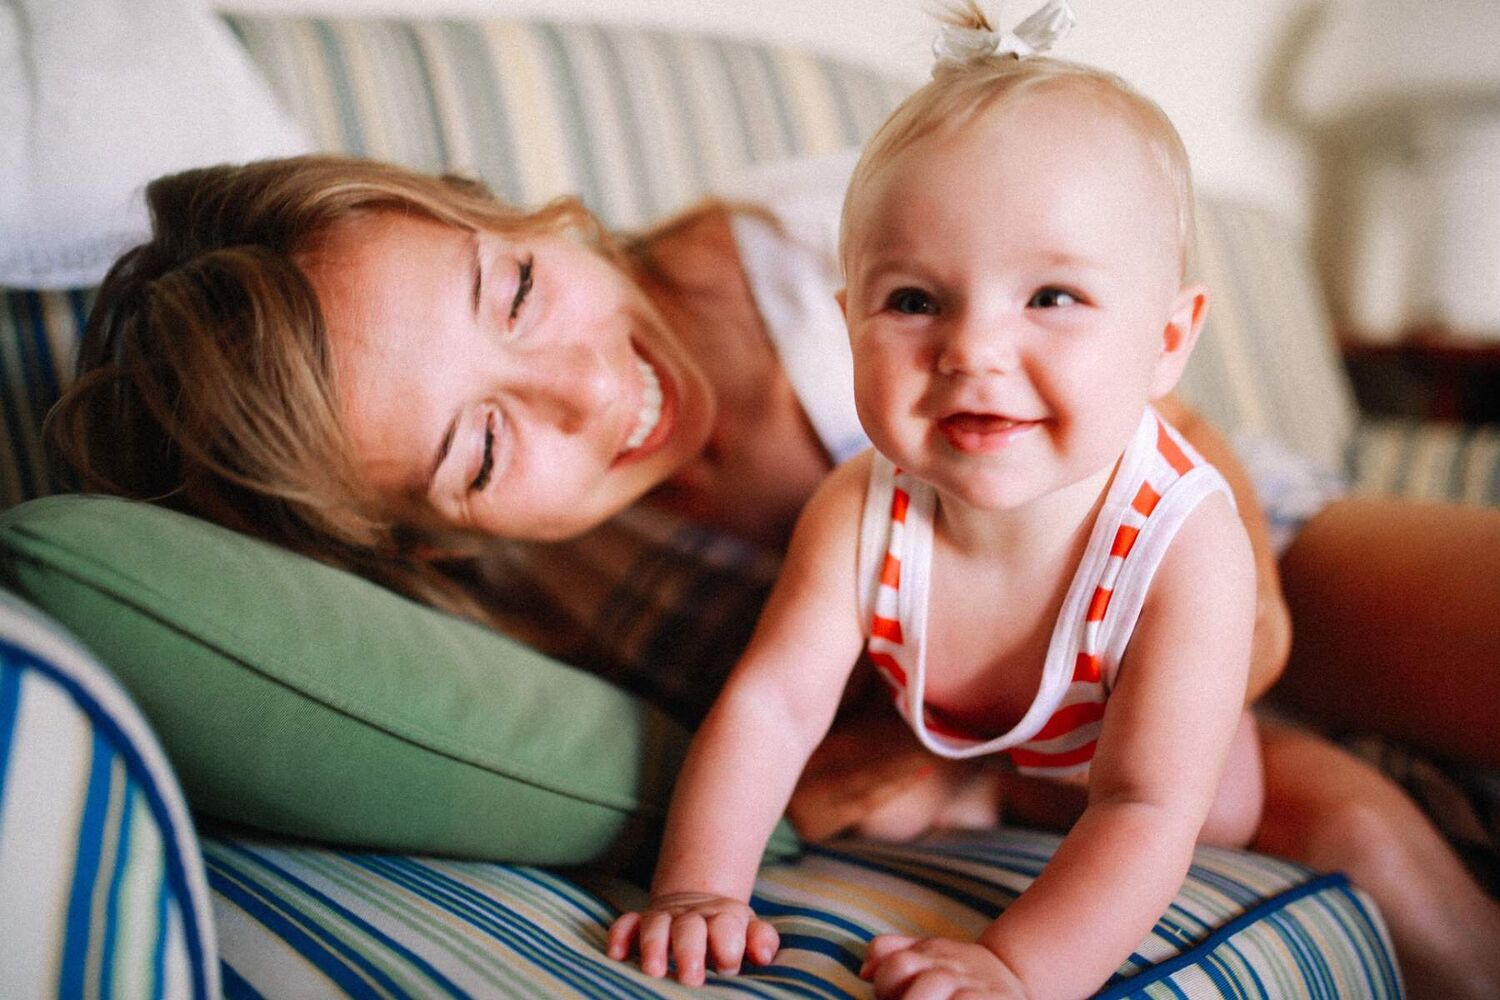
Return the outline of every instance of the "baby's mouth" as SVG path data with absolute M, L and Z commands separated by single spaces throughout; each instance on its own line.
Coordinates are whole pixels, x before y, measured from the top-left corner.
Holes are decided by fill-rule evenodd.
M 999 449 L 1038 425 L 1038 421 L 1020 419 L 994 414 L 971 412 L 957 412 L 941 418 L 938 422 L 938 426 L 950 444 L 959 451 L 974 453 L 992 452 Z

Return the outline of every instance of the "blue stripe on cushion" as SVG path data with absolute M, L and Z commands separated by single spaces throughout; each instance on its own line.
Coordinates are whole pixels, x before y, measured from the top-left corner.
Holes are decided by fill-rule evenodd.
M 100 996 L 114 996 L 113 981 L 114 958 L 119 925 L 124 916 L 120 910 L 121 887 L 128 867 L 131 845 L 131 824 L 135 796 L 127 781 L 121 816 L 113 866 L 110 878 L 106 904 L 108 917 L 103 945 L 103 959 L 100 972 Z M 158 912 L 163 919 L 165 914 Z
M 1391 961 L 1382 961 L 1376 970 L 1372 970 L 1368 963 L 1361 963 L 1366 976 L 1366 982 L 1372 994 L 1381 989 L 1397 996 L 1401 991 L 1397 968 Z M 1337 896 L 1345 901 L 1349 909 L 1361 918 L 1365 927 L 1373 933 L 1379 929 L 1380 921 L 1368 908 L 1365 898 L 1353 891 L 1351 885 L 1346 879 Z M 1324 908 L 1329 910 L 1331 917 L 1342 922 L 1344 917 L 1332 909 L 1327 900 L 1320 900 Z M 1377 987 L 1375 974 L 1378 970 L 1380 980 Z
M 951 880 L 962 875 L 938 864 L 923 862 L 914 857 L 876 859 L 869 856 L 847 855 L 822 848 L 810 848 L 809 852 L 824 853 L 846 864 L 896 876 L 940 894 L 978 912 L 993 916 L 998 914 L 1005 906 L 992 898 L 977 895 L 955 886 Z M 973 882 L 1005 895 L 1012 901 L 1019 891 L 1006 889 L 979 878 L 964 878 L 964 882 Z M 1006 869 L 1016 871 L 1008 863 Z
M 153 997 L 165 997 L 166 983 L 166 964 L 169 922 L 168 914 L 171 897 L 167 883 L 163 880 L 158 886 L 156 906 L 157 917 L 156 926 L 156 939 L 154 943 L 152 965 Z
M 92 733 L 91 762 L 83 815 L 79 825 L 76 859 L 67 915 L 59 974 L 59 996 L 82 996 L 93 920 L 93 897 L 104 839 L 111 782 L 112 755 L 102 733 L 96 728 Z
M 454 60 L 456 74 L 464 79 L 489 81 L 491 86 L 471 86 L 457 88 L 457 99 L 463 104 L 457 115 L 461 121 L 485 123 L 482 129 L 471 129 L 469 135 L 474 163 L 463 165 L 472 172 L 476 165 L 489 163 L 516 164 L 518 160 L 513 125 L 506 107 L 504 93 L 510 84 L 499 70 L 482 34 L 459 21 L 444 21 L 436 29 L 442 33 L 444 46 Z M 490 173 L 486 178 L 496 196 L 513 205 L 522 204 L 524 200 L 519 171 L 513 168 Z
M 579 989 L 607 987 L 626 995 L 651 998 L 655 993 L 643 989 L 621 970 L 620 964 L 601 955 L 599 959 L 584 959 L 575 951 L 544 935 L 535 934 L 533 926 L 509 911 L 502 903 L 450 877 L 406 857 L 350 854 L 345 859 L 422 898 L 531 960 L 532 964 Z
M 149 768 L 133 741 L 114 718 L 82 683 L 53 664 L 5 638 L 0 638 L 0 659 L 19 670 L 31 669 L 63 688 L 88 717 L 94 729 L 94 741 L 105 740 L 124 761 L 127 774 L 143 776 L 139 786 L 146 799 L 153 819 L 163 834 L 164 889 L 179 901 L 183 913 L 183 938 L 192 977 L 192 996 L 206 997 L 209 992 L 205 976 L 204 943 L 200 937 L 198 922 L 190 917 L 193 898 L 183 860 L 175 845 L 197 838 L 189 831 L 182 831 L 177 827 Z M 90 798 L 94 794 L 91 777 Z
M 0 662 L 0 814 L 2 814 L 5 801 L 5 787 L 8 764 L 11 759 L 11 749 L 20 701 L 21 671 L 11 667 L 9 663 Z
M 667 78 L 673 94 L 673 102 L 676 107 L 686 109 L 695 105 L 686 83 L 688 76 L 679 48 L 674 44 L 674 36 L 664 32 L 651 32 L 646 35 L 664 63 L 671 68 Z M 704 139 L 694 115 L 687 113 L 681 116 L 681 125 L 692 149 L 703 149 Z M 700 191 L 708 189 L 709 180 L 705 172 L 703 156 L 689 156 L 686 163 L 692 175 L 695 189 Z
M 319 20 L 312 24 L 321 50 L 330 70 L 328 77 L 335 93 L 342 151 L 355 156 L 369 156 L 361 124 L 358 106 L 353 93 L 349 88 L 349 68 L 345 59 L 342 46 L 330 23 Z
M 253 881 L 245 868 L 231 870 L 213 858 L 207 858 L 211 886 L 296 946 L 299 953 L 356 996 L 403 995 L 405 991 L 383 970 L 358 951 L 320 925 L 307 921 L 305 926 L 285 914 L 301 915 L 295 906 L 284 900 L 264 881 Z M 371 937 L 431 977 L 434 986 L 455 997 L 465 996 L 444 975 L 419 956 L 369 922 L 295 876 L 262 857 L 255 857 L 256 861 Z M 368 985 L 367 978 L 380 984 L 381 992 Z
M 226 1000 L 267 1000 L 257 991 L 226 962 L 221 962 L 221 978 L 223 995 Z
M 584 105 L 566 42 L 557 26 L 550 23 L 539 23 L 536 29 L 550 57 L 547 61 L 554 87 L 553 94 L 559 101 L 564 119 L 558 126 L 570 145 L 565 159 L 578 169 L 577 194 L 591 207 L 604 212 L 617 212 L 619 207 L 607 203 L 591 151 L 599 146 L 591 131 L 592 116 Z
M 434 77 L 427 54 L 412 23 L 403 21 L 397 24 L 398 31 L 397 36 L 409 50 L 410 57 L 425 84 L 420 89 L 427 111 L 427 120 L 433 126 L 428 131 L 435 146 L 438 162 L 445 164 L 452 163 L 447 139 L 441 127 L 444 117 L 438 104 Z
M 1146 987 L 1163 982 L 1175 972 L 1202 963 L 1209 954 L 1232 941 L 1235 935 L 1254 924 L 1274 918 L 1294 902 L 1332 887 L 1347 891 L 1349 884 L 1348 878 L 1339 872 L 1315 877 L 1261 902 L 1221 925 L 1195 946 L 1097 994 L 1095 1000 L 1115 1000 L 1140 994 Z M 1327 965 L 1320 955 L 1308 962 L 1308 950 L 1303 947 L 1302 935 L 1283 933 L 1282 937 L 1298 956 L 1299 967 L 1306 969 L 1317 965 L 1326 974 L 1320 977 L 1304 976 L 1321 995 L 1323 984 L 1334 980 L 1327 974 Z

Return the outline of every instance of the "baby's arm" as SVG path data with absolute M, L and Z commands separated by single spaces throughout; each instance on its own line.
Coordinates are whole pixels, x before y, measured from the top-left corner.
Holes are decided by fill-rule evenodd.
M 879 996 L 900 996 L 926 975 L 953 985 L 931 995 L 948 997 L 966 982 L 984 983 L 993 992 L 1018 984 L 1028 998 L 1079 997 L 1097 989 L 1141 941 L 1181 887 L 1199 830 L 1208 814 L 1242 710 L 1255 602 L 1254 561 L 1242 528 L 1227 500 L 1217 494 L 1205 500 L 1182 527 L 1159 567 L 1111 696 L 1090 775 L 1088 806 L 1038 878 L 972 945 L 898 938 L 875 939 L 867 958 Z M 995 957 L 1005 967 L 996 976 Z
M 783 568 L 749 645 L 695 737 L 676 784 L 648 909 L 622 915 L 610 929 L 608 955 L 623 960 L 637 941 L 643 970 L 651 975 L 665 975 L 669 951 L 681 982 L 691 985 L 702 983 L 706 956 L 711 953 L 720 972 L 735 972 L 748 945 L 752 961 L 769 962 L 778 946 L 775 931 L 754 917 L 747 904 L 763 848 L 810 754 L 829 727 L 862 642 L 855 577 L 859 523 L 869 466 L 867 454 L 834 471 L 800 516 Z

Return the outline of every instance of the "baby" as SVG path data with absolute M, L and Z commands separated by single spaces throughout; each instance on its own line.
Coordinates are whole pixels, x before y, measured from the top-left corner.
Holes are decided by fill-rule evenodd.
M 773 958 L 779 938 L 747 905 L 763 846 L 811 752 L 825 735 L 862 649 L 923 745 L 943 756 L 1003 755 L 1018 773 L 1052 780 L 1060 797 L 1084 783 L 1088 803 L 1037 880 L 973 941 L 876 937 L 863 967 L 879 995 L 1074 997 L 1094 992 L 1144 938 L 1182 884 L 1195 843 L 1248 844 L 1260 818 L 1262 791 L 1254 726 L 1243 708 L 1254 610 L 1254 564 L 1227 485 L 1150 406 L 1177 383 L 1204 320 L 1206 290 L 1183 282 L 1192 216 L 1191 181 L 1181 141 L 1159 108 L 1110 74 L 1031 54 L 1067 10 L 1055 2 L 1011 36 L 996 34 L 972 6 L 941 36 L 934 80 L 901 105 L 864 151 L 845 199 L 841 247 L 846 286 L 839 294 L 853 351 L 857 410 L 875 448 L 836 469 L 804 510 L 779 580 L 748 649 L 699 732 L 678 782 L 648 909 L 622 915 L 609 932 L 608 953 L 623 960 L 637 941 L 642 969 L 700 983 L 709 957 L 721 972 Z

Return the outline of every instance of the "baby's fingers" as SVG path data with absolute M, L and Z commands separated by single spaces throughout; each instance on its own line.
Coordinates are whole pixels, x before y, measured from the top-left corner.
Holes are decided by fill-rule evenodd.
M 666 976 L 668 969 L 668 947 L 670 942 L 673 918 L 671 914 L 660 911 L 649 911 L 641 916 L 638 934 L 638 947 L 640 954 L 640 967 L 646 975 L 657 977 Z
M 875 968 L 887 958 L 895 953 L 908 949 L 918 941 L 915 937 L 888 934 L 874 937 L 867 947 L 866 957 L 860 971 L 861 978 L 869 978 Z
M 697 913 L 689 913 L 677 917 L 671 924 L 671 950 L 677 969 L 677 978 L 683 985 L 694 986 L 702 985 L 705 978 L 705 956 L 707 949 L 708 928 L 705 919 Z
M 609 929 L 607 940 L 606 953 L 610 958 L 623 961 L 627 958 L 641 922 L 640 914 L 635 912 L 627 912 L 618 917 Z
M 771 923 L 758 918 L 753 918 L 746 933 L 747 951 L 750 960 L 759 965 L 768 965 L 773 961 L 779 948 L 779 934 Z

